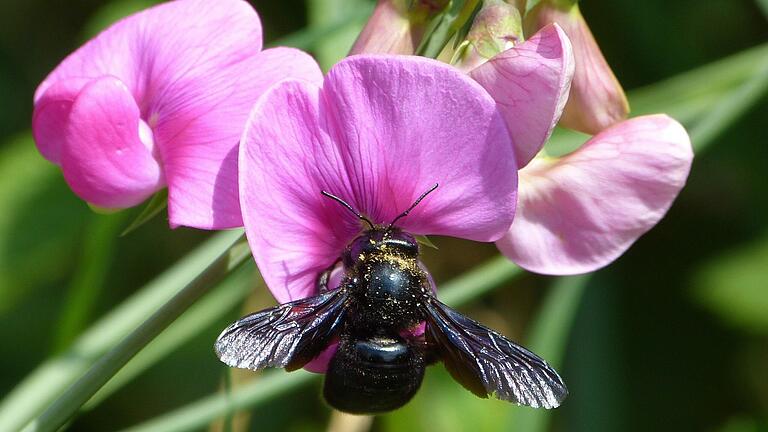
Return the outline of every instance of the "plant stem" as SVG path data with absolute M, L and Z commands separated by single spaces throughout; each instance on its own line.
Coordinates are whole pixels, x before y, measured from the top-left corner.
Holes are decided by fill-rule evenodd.
M 553 284 L 533 324 L 528 342 L 527 347 L 549 362 L 554 368 L 559 369 L 562 365 L 569 335 L 585 290 L 592 275 L 581 275 L 558 278 Z M 517 409 L 513 411 L 509 430 L 515 430 L 533 432 L 545 431 L 551 418 L 550 410 Z

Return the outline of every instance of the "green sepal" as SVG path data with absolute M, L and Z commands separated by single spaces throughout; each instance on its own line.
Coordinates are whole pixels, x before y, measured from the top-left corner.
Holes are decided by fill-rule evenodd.
M 472 18 L 480 8 L 482 4 L 479 0 L 455 0 L 450 2 L 446 8 L 434 18 L 430 24 L 420 45 L 416 50 L 416 54 L 424 57 L 437 58 L 444 48 L 457 33 L 465 31 L 468 32 Z M 457 38 L 459 44 L 463 38 Z
M 427 236 L 423 235 L 419 235 L 415 236 L 415 238 L 418 243 L 423 245 L 434 249 L 437 250 L 439 249 Z
M 132 232 L 150 220 L 167 207 L 168 194 L 167 189 L 163 189 L 152 196 L 143 210 L 128 226 L 120 235 L 122 237 Z

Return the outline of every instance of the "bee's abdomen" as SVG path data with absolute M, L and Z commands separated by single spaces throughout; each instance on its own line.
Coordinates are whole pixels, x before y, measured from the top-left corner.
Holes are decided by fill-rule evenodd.
M 384 412 L 399 408 L 409 401 L 417 391 L 422 381 L 425 367 L 422 351 L 399 338 L 381 337 L 373 337 L 365 340 L 354 340 L 342 338 L 338 351 L 331 360 L 324 384 L 324 397 L 330 405 L 341 411 L 358 414 Z

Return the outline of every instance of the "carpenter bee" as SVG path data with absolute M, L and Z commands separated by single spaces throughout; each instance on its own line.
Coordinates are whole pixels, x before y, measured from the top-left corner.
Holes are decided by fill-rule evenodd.
M 567 395 L 567 389 L 561 378 L 544 360 L 496 332 L 446 306 L 436 298 L 426 272 L 419 263 L 419 246 L 414 236 L 396 227 L 395 223 L 410 212 L 420 201 L 437 188 L 437 183 L 388 225 L 375 225 L 340 198 L 324 191 L 323 195 L 337 201 L 370 227 L 349 244 L 337 262 L 317 277 L 318 295 L 294 301 L 246 316 L 225 329 L 216 341 L 215 348 L 220 359 L 229 366 L 257 370 L 267 367 L 279 367 L 291 371 L 302 367 L 319 354 L 334 340 L 339 340 L 338 349 L 331 359 L 325 378 L 323 393 L 327 402 L 338 410 L 353 413 L 379 413 L 400 408 L 412 398 L 420 386 L 427 365 L 440 360 L 455 379 L 475 394 L 484 398 L 490 395 L 522 405 L 549 408 L 557 407 Z M 331 271 L 341 261 L 344 272 L 338 289 L 328 290 Z M 424 335 L 415 336 L 409 331 L 424 321 Z

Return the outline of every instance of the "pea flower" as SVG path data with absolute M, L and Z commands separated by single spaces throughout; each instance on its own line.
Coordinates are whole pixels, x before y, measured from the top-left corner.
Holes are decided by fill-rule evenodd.
M 594 60 L 577 38 L 573 52 L 566 32 L 557 24 L 547 24 L 527 40 L 503 51 L 500 43 L 518 34 L 519 27 L 514 24 L 519 15 L 510 7 L 494 5 L 489 14 L 479 14 L 472 28 L 483 30 L 475 40 L 469 64 L 460 62 L 461 66 L 492 95 L 507 123 L 519 166 L 519 199 L 516 217 L 509 232 L 497 244 L 502 253 L 527 270 L 547 274 L 577 274 L 595 270 L 615 260 L 664 216 L 687 179 L 693 156 L 688 135 L 679 123 L 664 115 L 646 116 L 620 122 L 627 111 L 616 111 L 616 97 L 624 101 L 623 91 L 601 93 L 606 97 L 586 96 L 588 86 L 595 86 L 598 93 L 618 83 L 611 73 L 607 84 L 579 80 L 579 64 L 603 64 L 608 72 L 604 59 Z M 578 111 L 596 122 L 588 131 L 606 129 L 590 139 L 575 152 L 560 158 L 549 157 L 541 151 L 565 108 L 560 124 L 575 127 L 567 118 L 569 109 Z M 620 114 L 604 116 L 599 112 Z M 579 105 L 588 101 L 590 108 Z M 603 79 L 598 75 L 589 79 Z
M 376 224 L 388 224 L 430 186 L 439 183 L 439 188 L 424 199 L 408 216 L 399 220 L 397 226 L 413 234 L 445 235 L 486 242 L 496 241 L 508 231 L 513 219 L 516 202 L 517 168 L 506 128 L 493 100 L 476 82 L 448 65 L 421 57 L 361 55 L 346 58 L 331 68 L 322 85 L 300 80 L 286 80 L 274 86 L 257 101 L 245 128 L 240 147 L 240 192 L 245 230 L 257 264 L 272 294 L 282 303 L 316 294 L 315 282 L 319 274 L 338 260 L 347 244 L 362 231 L 360 222 L 355 216 L 320 193 L 325 190 L 340 197 Z
M 78 196 L 96 207 L 119 209 L 137 205 L 161 189 L 168 187 L 168 213 L 171 227 L 182 225 L 208 229 L 242 226 L 237 189 L 237 144 L 253 101 L 271 85 L 285 77 L 296 77 L 319 83 L 323 76 L 314 61 L 307 55 L 295 49 L 277 48 L 263 51 L 260 18 L 247 2 L 239 0 L 179 0 L 151 8 L 119 21 L 67 57 L 39 86 L 34 97 L 33 134 L 39 150 L 45 158 L 61 167 L 65 180 Z
M 561 120 L 562 126 L 590 134 L 595 134 L 626 118 L 629 111 L 629 105 L 622 87 L 609 66 L 587 24 L 581 13 L 576 0 L 543 0 L 525 16 L 525 32 L 531 34 L 552 23 L 560 25 L 571 40 L 576 60 L 576 66 L 571 93 Z

